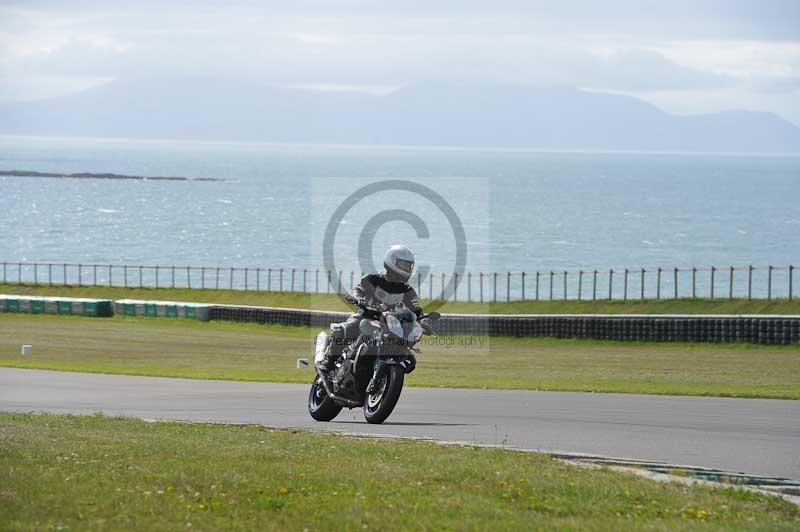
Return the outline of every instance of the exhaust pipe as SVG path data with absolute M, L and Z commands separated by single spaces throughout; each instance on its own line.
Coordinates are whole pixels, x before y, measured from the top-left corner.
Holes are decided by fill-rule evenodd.
M 318 369 L 317 372 L 319 376 L 327 395 L 335 402 L 339 403 L 349 408 L 357 408 L 363 406 L 363 402 L 354 401 L 334 394 L 325 376 Z

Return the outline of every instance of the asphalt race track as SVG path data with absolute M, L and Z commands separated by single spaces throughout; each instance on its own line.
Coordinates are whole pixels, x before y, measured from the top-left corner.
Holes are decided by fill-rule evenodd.
M 714 468 L 747 474 L 800 479 L 800 401 L 755 399 L 709 398 L 588 393 L 406 388 L 394 413 L 383 426 L 367 425 L 360 409 L 345 410 L 331 423 L 315 423 L 306 412 L 308 386 L 292 384 L 231 382 L 89 374 L 0 368 L 0 411 L 44 411 L 66 413 L 94 413 L 141 418 L 263 424 L 272 427 L 302 427 L 341 432 L 412 437 L 496 445 L 535 450 L 582 453 Z

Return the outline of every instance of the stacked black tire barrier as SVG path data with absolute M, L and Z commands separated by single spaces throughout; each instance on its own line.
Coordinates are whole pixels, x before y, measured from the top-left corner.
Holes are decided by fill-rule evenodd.
M 215 305 L 210 308 L 209 316 L 211 320 L 217 320 L 251 322 L 266 324 L 277 324 L 293 326 L 304 326 L 318 328 L 328 328 L 331 322 L 340 322 L 346 320 L 349 315 L 348 313 L 321 311 L 267 307 L 236 306 L 230 305 Z
M 573 338 L 665 342 L 747 343 L 783 345 L 800 343 L 800 316 L 758 315 L 483 315 L 449 314 L 442 317 L 436 330 L 442 335 L 481 335 L 496 336 Z M 347 313 L 259 307 L 211 306 L 209 319 L 327 328 L 331 322 L 343 321 L 348 317 Z

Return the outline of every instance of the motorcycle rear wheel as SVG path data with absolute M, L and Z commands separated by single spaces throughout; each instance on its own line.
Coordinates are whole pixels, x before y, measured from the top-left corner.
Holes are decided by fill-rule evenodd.
M 391 365 L 386 368 L 385 373 L 378 386 L 377 392 L 366 397 L 363 408 L 366 421 L 371 424 L 379 424 L 386 420 L 395 407 L 399 399 L 403 387 L 405 371 L 401 366 L 395 365 Z
M 324 422 L 330 421 L 336 417 L 343 407 L 336 404 L 327 394 L 324 387 L 318 374 L 311 386 L 308 402 L 308 409 L 311 417 L 317 421 Z

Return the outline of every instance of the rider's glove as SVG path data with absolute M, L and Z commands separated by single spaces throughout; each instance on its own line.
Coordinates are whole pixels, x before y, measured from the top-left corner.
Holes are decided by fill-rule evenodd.
M 363 308 L 367 307 L 368 305 L 366 298 L 358 298 L 356 301 L 356 306 Z

